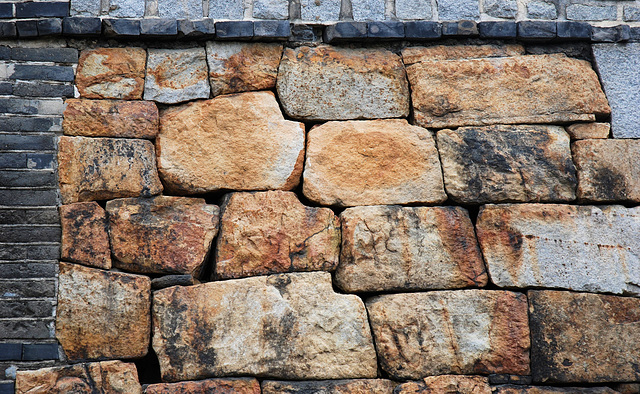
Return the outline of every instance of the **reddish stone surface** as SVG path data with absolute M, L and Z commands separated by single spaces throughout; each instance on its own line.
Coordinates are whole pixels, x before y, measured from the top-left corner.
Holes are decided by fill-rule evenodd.
M 144 394 L 261 394 L 259 382 L 254 378 L 225 378 L 223 379 L 210 379 L 199 381 L 191 381 L 175 383 L 168 383 L 152 384 L 146 387 Z
M 61 259 L 80 264 L 106 269 L 111 268 L 111 253 L 108 234 L 106 212 L 97 202 L 87 202 L 60 206 L 60 217 L 62 230 L 61 245 Z
M 102 48 L 82 50 L 79 59 L 75 82 L 81 97 L 96 99 L 117 99 L 132 100 L 141 99 L 144 87 L 144 83 L 146 60 L 146 51 L 141 48 Z

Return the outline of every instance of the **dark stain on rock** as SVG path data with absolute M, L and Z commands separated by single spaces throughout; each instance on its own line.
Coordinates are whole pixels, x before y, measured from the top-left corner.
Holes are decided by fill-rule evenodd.
M 610 168 L 601 167 L 596 170 L 592 181 L 593 195 L 583 196 L 589 199 L 616 201 L 617 200 L 628 200 L 627 182 L 625 176 Z

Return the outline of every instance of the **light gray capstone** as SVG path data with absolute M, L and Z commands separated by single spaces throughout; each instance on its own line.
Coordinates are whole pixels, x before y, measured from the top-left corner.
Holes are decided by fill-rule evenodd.
M 396 0 L 396 18 L 404 20 L 428 20 L 432 18 L 432 11 L 431 0 Z
M 611 6 L 589 5 L 583 4 L 573 4 L 566 7 L 566 16 L 568 20 L 588 21 L 592 21 L 615 20 L 617 17 L 617 6 Z
M 119 18 L 141 18 L 144 16 L 145 8 L 145 0 L 109 0 L 109 16 Z
M 157 0 L 158 11 L 158 15 L 160 18 L 183 19 L 188 19 L 193 20 L 202 19 L 203 13 L 202 0 Z
M 485 0 L 484 5 L 484 12 L 492 17 L 509 19 L 513 19 L 516 17 L 518 9 L 517 0 Z
M 640 21 L 640 7 L 636 6 L 624 6 L 623 11 L 623 19 L 626 21 Z
M 470 20 L 475 20 L 479 19 L 479 4 L 478 0 L 437 0 L 438 8 L 438 15 L 440 20 L 447 21 Z
M 535 1 L 527 4 L 527 14 L 528 18 L 535 19 L 543 19 L 552 20 L 557 18 L 557 10 L 555 5 L 551 3 L 538 1 Z
M 258 19 L 279 20 L 288 19 L 289 15 L 289 10 L 288 1 L 276 0 L 254 0 L 253 9 L 253 17 Z
M 144 99 L 168 104 L 172 104 L 197 99 L 209 99 L 210 89 L 207 72 L 205 48 L 191 48 L 189 49 L 148 49 L 147 71 L 145 81 Z
M 243 0 L 209 0 L 209 17 L 218 20 L 238 20 L 243 19 L 244 11 Z
M 640 64 L 640 43 L 630 43 L 624 44 L 604 43 L 592 45 L 595 60 L 603 86 L 612 110 L 612 132 L 614 138 L 640 138 L 640 98 L 640 72 L 638 72 L 638 64 Z
M 100 14 L 100 10 L 101 2 L 98 0 L 70 0 L 70 16 L 97 16 Z
M 301 16 L 302 20 L 307 21 L 323 22 L 330 21 L 337 21 L 339 17 L 341 2 L 340 0 L 301 0 Z
M 353 17 L 355 21 L 380 21 L 385 19 L 385 0 L 352 0 L 352 5 Z

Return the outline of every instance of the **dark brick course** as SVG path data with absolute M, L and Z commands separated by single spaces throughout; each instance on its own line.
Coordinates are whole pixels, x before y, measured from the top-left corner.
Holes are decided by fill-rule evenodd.
M 0 22 L 0 37 L 3 38 L 12 38 L 17 37 L 17 33 L 16 26 L 15 22 Z
M 290 36 L 291 32 L 290 25 L 289 21 L 283 20 L 275 20 L 273 21 L 269 20 L 262 21 L 254 21 L 254 39 L 267 39 L 282 40 L 286 39 Z
M 74 82 L 74 74 L 73 69 L 69 66 L 52 66 L 42 65 L 20 64 L 16 64 L 14 67 L 14 72 L 7 77 L 10 79 L 39 80 L 45 80 L 65 82 Z
M 106 36 L 135 37 L 140 36 L 141 32 L 140 24 L 140 20 L 128 19 L 104 19 L 102 22 L 103 27 L 103 31 Z
M 57 272 L 57 263 L 49 262 L 33 262 L 29 263 L 25 262 L 15 263 L 10 263 L 4 262 L 0 264 L 0 278 L 54 278 Z
M 410 22 L 404 22 L 405 31 L 405 35 L 407 39 L 435 39 L 441 37 L 442 33 L 442 24 L 437 22 L 423 21 L 414 21 Z
M 13 16 L 13 4 L 11 3 L 0 3 L 0 18 L 12 18 Z
M 405 28 L 403 22 L 390 21 L 388 22 L 367 22 L 367 36 L 370 38 L 404 38 L 405 34 Z
M 69 11 L 69 2 L 25 2 L 25 3 L 16 3 L 16 18 L 54 17 L 64 17 L 68 15 Z
M 215 24 L 213 19 L 207 18 L 207 19 L 191 21 L 192 20 L 179 20 L 177 29 L 180 36 L 190 38 L 206 38 L 215 36 Z
M 42 300 L 0 300 L 0 318 L 26 318 L 49 317 L 53 316 L 53 305 L 52 301 Z
M 53 343 L 45 343 L 41 344 L 24 344 L 23 349 L 22 360 L 27 361 L 54 360 L 59 358 L 58 349 L 57 344 Z
M 0 361 L 21 360 L 22 354 L 22 344 L 18 343 L 0 343 Z
M 216 34 L 217 38 L 222 39 L 249 39 L 253 38 L 254 33 L 254 29 L 253 22 L 249 21 L 228 21 L 224 22 L 215 22 Z
M 55 142 L 56 136 L 52 133 L 47 134 L 0 134 L 0 150 L 55 150 Z
M 50 280 L 42 280 L 36 281 L 30 280 L 20 281 L 14 280 L 0 279 L 0 294 L 4 294 L 6 299 L 11 299 L 12 297 L 19 298 L 31 298 L 54 297 L 56 290 L 55 283 L 53 278 Z M 10 293 L 10 297 L 6 295 Z
M 5 260 L 9 261 L 18 260 L 54 260 L 60 258 L 60 246 L 58 245 L 16 244 L 5 244 L 0 246 L 0 260 Z
M 78 60 L 78 50 L 73 48 L 23 48 L 18 47 L 14 48 L 11 48 L 11 59 L 15 60 L 32 61 L 46 61 L 62 63 L 76 63 Z
M 62 117 L 43 117 L 9 116 L 0 116 L 0 131 L 21 132 L 45 132 L 49 131 L 53 128 L 60 128 L 62 121 Z
M 44 19 L 38 20 L 38 32 L 39 36 L 44 36 L 59 35 L 63 33 L 62 24 L 62 19 L 56 18 L 50 18 L 48 19 Z
M 177 35 L 178 31 L 178 27 L 177 20 L 171 19 L 142 19 L 140 22 L 140 26 L 141 34 L 147 36 L 157 36 L 161 37 L 166 36 L 172 37 Z
M 33 37 L 38 37 L 37 20 L 16 20 L 16 26 L 18 37 L 24 38 Z
M 40 319 L 35 320 L 27 319 L 22 320 L 20 319 L 14 319 L 8 320 L 4 319 L 0 319 L 0 331 L 5 333 L 5 339 L 49 339 L 51 336 L 49 325 L 52 320 Z
M 32 187 L 55 186 L 57 185 L 57 175 L 52 171 L 6 171 L 0 170 L 0 185 L 7 187 Z
M 367 22 L 339 22 L 332 25 L 327 26 L 324 31 L 324 41 L 330 43 L 342 41 L 357 40 L 362 39 L 367 37 Z
M 44 242 L 59 242 L 61 237 L 61 230 L 59 226 L 35 226 L 31 225 L 29 226 L 12 225 L 8 226 L 0 226 L 0 243 L 21 243 Z
M 63 19 L 63 33 L 66 34 L 76 36 L 96 36 L 101 34 L 102 28 L 102 23 L 100 18 L 86 17 L 67 17 Z
M 30 190 L 21 189 L 15 190 L 0 189 L 0 200 L 4 206 L 55 206 L 57 203 L 57 192 L 55 189 L 45 190 Z
M 488 38 L 515 38 L 517 35 L 517 26 L 515 22 L 499 21 L 494 22 L 482 22 L 478 23 L 478 30 L 481 37 Z
M 72 98 L 74 95 L 73 85 L 69 84 L 49 84 L 41 82 L 36 82 L 32 83 L 26 82 L 17 82 L 13 87 L 13 95 L 24 97 L 63 97 Z
M 49 208 L 16 209 L 0 208 L 0 224 L 59 224 L 59 213 L 55 207 Z M 2 272 L 2 267 L 0 267 L 0 272 Z

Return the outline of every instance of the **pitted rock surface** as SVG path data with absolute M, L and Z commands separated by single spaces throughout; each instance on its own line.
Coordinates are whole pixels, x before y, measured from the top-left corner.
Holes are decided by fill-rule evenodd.
M 342 227 L 342 249 L 340 263 L 335 274 L 335 283 L 346 292 L 366 292 L 417 289 L 446 289 L 481 286 L 487 284 L 487 276 L 472 224 L 465 209 L 458 207 L 421 207 L 372 206 L 348 208 L 340 216 Z
M 210 88 L 207 77 L 207 71 L 206 56 L 204 48 L 190 48 L 188 49 L 149 49 L 144 91 L 144 100 L 151 100 L 166 104 L 173 104 L 196 99 L 208 99 L 210 95 Z
M 481 209 L 476 226 L 479 240 L 492 282 L 501 287 L 515 287 L 520 288 L 533 287 L 562 288 L 577 291 L 600 292 L 640 295 L 640 244 L 637 239 L 640 228 L 640 208 L 626 208 L 622 206 L 581 206 L 546 204 L 507 204 L 503 205 L 487 205 Z
M 409 382 L 398 385 L 393 394 L 434 394 L 438 393 L 447 394 L 489 394 L 493 393 L 486 377 L 478 376 L 450 375 L 442 375 L 438 376 L 428 376 L 419 382 Z
M 314 271 L 318 270 L 333 271 L 338 263 L 340 244 L 340 227 L 338 219 L 330 209 L 309 207 L 303 205 L 294 193 L 281 191 L 268 191 L 252 193 L 233 193 L 228 195 L 222 207 L 223 212 L 219 236 L 217 241 L 215 274 L 217 278 L 225 279 L 294 271 Z
M 117 99 L 132 100 L 141 99 L 144 87 L 146 52 L 143 48 L 130 48 L 102 48 L 82 50 L 79 59 L 75 82 L 81 97 L 95 99 Z
M 200 381 L 193 381 L 174 383 L 160 383 L 147 386 L 145 394 L 229 394 L 261 394 L 260 383 L 254 378 L 223 378 L 219 379 L 208 379 Z
M 87 202 L 64 205 L 59 208 L 62 232 L 61 243 L 61 259 L 89 266 L 106 269 L 111 269 L 111 253 L 107 228 L 107 219 L 105 210 L 95 202 Z
M 425 61 L 446 60 L 499 57 L 506 57 L 524 55 L 525 51 L 524 47 L 519 44 L 508 44 L 504 45 L 488 44 L 483 45 L 437 45 L 426 47 L 409 47 L 402 50 L 402 57 L 403 61 L 406 66 Z

